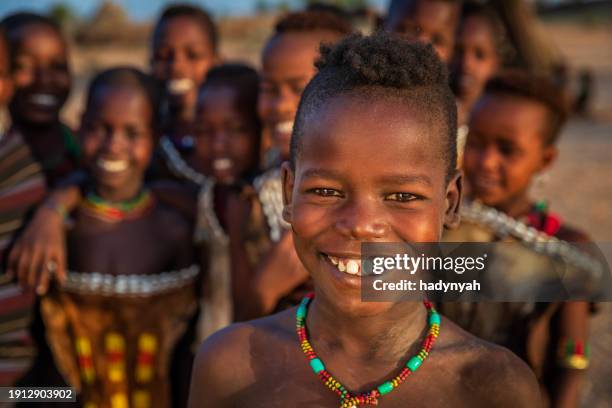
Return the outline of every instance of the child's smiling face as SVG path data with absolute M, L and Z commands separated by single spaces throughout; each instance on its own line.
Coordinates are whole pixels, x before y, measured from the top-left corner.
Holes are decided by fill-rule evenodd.
M 544 134 L 548 117 L 547 108 L 540 103 L 518 96 L 498 94 L 485 94 L 476 104 L 469 123 L 470 132 L 468 136 L 465 150 L 463 167 L 473 195 L 487 205 L 502 209 L 523 198 L 527 193 L 533 177 L 552 163 L 556 155 L 556 147 L 544 145 Z
M 193 110 L 196 104 L 198 87 L 204 80 L 207 73 L 217 60 L 209 37 L 200 26 L 195 19 L 188 16 L 174 16 L 162 22 L 154 38 L 151 64 L 153 76 L 164 84 L 169 103 L 177 109 L 188 111 Z
M 49 124 L 59 119 L 59 113 L 67 98 L 71 87 L 71 79 L 68 65 L 66 44 L 57 31 L 47 25 L 38 23 L 31 23 L 19 28 L 10 34 L 13 44 L 13 68 L 12 73 L 15 92 L 11 105 L 11 110 L 28 122 L 39 124 Z
M 448 63 L 452 55 L 454 44 L 454 38 L 458 17 L 458 5 L 452 2 L 431 0 L 414 0 L 415 4 L 408 5 L 408 3 L 396 12 L 389 16 L 386 26 L 389 31 L 398 34 L 403 35 L 410 39 L 432 44 L 441 60 Z
M 143 178 L 151 157 L 153 147 L 152 112 L 151 105 L 144 92 L 133 87 L 103 86 L 96 90 L 95 94 L 83 117 L 80 133 L 84 160 L 91 172 L 97 186 L 102 188 L 124 199 L 128 199 L 138 192 L 142 184 Z
M 444 225 L 451 227 L 456 224 L 461 185 L 459 174 L 454 174 L 447 184 L 448 165 L 444 159 L 443 150 L 447 144 L 442 126 L 438 126 L 415 107 L 407 105 L 398 99 L 376 97 L 359 99 L 349 93 L 336 97 L 317 110 L 317 120 L 309 120 L 301 139 L 301 150 L 296 160 L 294 172 L 285 164 L 285 186 L 286 218 L 291 222 L 297 254 L 313 277 L 317 288 L 349 310 L 366 313 L 380 306 L 360 302 L 360 276 L 340 271 L 330 257 L 347 260 L 360 258 L 361 242 L 439 242 Z
M 481 93 L 488 79 L 494 75 L 499 65 L 499 58 L 494 36 L 494 32 L 490 22 L 485 17 L 473 15 L 464 20 L 457 36 L 455 51 L 451 65 L 453 87 L 461 100 L 472 104 Z
M 315 73 L 314 62 L 318 55 L 319 44 L 323 41 L 329 43 L 338 39 L 339 34 L 322 30 L 315 32 L 292 32 L 277 35 L 270 40 L 263 52 L 261 83 L 258 104 L 258 111 L 263 125 L 270 134 L 273 146 L 279 150 L 283 159 L 288 157 L 290 139 L 294 120 L 302 91 Z
M 199 162 L 203 165 L 201 170 L 208 174 L 212 174 L 216 180 L 222 184 L 233 184 L 242 177 L 250 170 L 255 170 L 258 150 L 258 140 L 256 118 L 252 117 L 245 106 L 240 106 L 240 103 L 237 90 L 229 86 L 213 85 L 207 86 L 200 92 L 194 127 L 194 133 L 196 137 L 196 147 L 195 151 Z

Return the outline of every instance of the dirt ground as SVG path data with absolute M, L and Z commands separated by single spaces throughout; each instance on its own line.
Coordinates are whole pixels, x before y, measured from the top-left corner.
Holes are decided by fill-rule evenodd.
M 587 232 L 606 252 L 608 263 L 612 264 L 612 178 L 612 28 L 603 26 L 589 27 L 566 23 L 548 23 L 544 28 L 573 69 L 589 68 L 595 76 L 595 92 L 591 114 L 587 117 L 572 119 L 564 131 L 559 144 L 560 154 L 558 161 L 544 181 L 534 188 L 533 194 L 536 198 L 549 200 L 554 211 L 559 213 L 567 222 Z M 601 304 L 598 312 L 592 320 L 592 363 L 583 395 L 583 406 L 595 408 L 612 407 L 612 365 L 608 364 L 612 356 L 612 303 Z M 144 46 L 136 48 L 101 47 L 85 49 L 73 48 L 73 66 L 75 74 L 75 89 L 65 111 L 65 120 L 72 125 L 77 125 L 84 87 L 90 74 L 105 67 L 120 64 L 127 64 L 147 68 L 148 51 Z M 244 24 L 240 21 L 226 22 L 221 29 L 222 37 L 221 50 L 226 59 L 246 61 L 257 65 L 259 50 L 269 32 L 271 19 L 265 18 L 255 24 Z

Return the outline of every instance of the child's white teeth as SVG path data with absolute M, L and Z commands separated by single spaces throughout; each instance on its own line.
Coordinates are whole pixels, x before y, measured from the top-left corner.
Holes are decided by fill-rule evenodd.
M 110 172 L 118 172 L 123 171 L 127 169 L 128 165 L 127 161 L 123 160 L 106 160 L 101 158 L 96 161 L 97 166 L 105 171 Z
M 286 121 L 284 122 L 278 123 L 275 128 L 277 132 L 282 133 L 291 133 L 292 131 L 294 122 L 292 121 Z
M 189 78 L 184 78 L 180 79 L 173 79 L 168 81 L 166 87 L 169 93 L 174 94 L 182 94 L 187 92 L 191 90 L 194 86 L 194 81 Z
M 35 94 L 31 96 L 31 100 L 36 104 L 48 107 L 56 106 L 58 102 L 56 97 L 52 95 L 48 94 Z
M 336 266 L 339 271 L 344 272 L 348 274 L 361 276 L 361 259 L 343 259 L 327 255 L 328 258 L 331 263 Z
M 346 271 L 350 274 L 355 275 L 359 273 L 359 268 L 360 270 L 359 263 L 359 262 L 355 260 L 349 260 L 347 263 L 346 267 Z
M 232 160 L 227 158 L 222 158 L 224 159 L 218 159 L 213 162 L 213 166 L 215 170 L 226 170 L 231 168 L 232 166 Z

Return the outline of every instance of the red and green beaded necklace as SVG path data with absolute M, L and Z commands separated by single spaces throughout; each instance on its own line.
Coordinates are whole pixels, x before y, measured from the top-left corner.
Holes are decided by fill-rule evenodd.
M 143 190 L 134 198 L 130 200 L 116 203 L 112 203 L 107 201 L 93 193 L 89 193 L 86 197 L 81 206 L 83 210 L 92 216 L 108 222 L 119 222 L 128 219 L 135 219 L 145 214 L 153 207 L 154 201 L 152 194 L 147 190 Z
M 418 354 L 410 358 L 403 369 L 392 379 L 383 383 L 371 391 L 359 394 L 354 394 L 349 391 L 336 379 L 332 376 L 323 363 L 318 357 L 309 341 L 306 328 L 306 318 L 309 304 L 314 297 L 314 293 L 309 293 L 301 302 L 296 311 L 296 328 L 301 347 L 309 361 L 310 365 L 314 372 L 324 383 L 328 388 L 340 396 L 340 408 L 354 408 L 360 405 L 378 405 L 380 397 L 390 392 L 401 384 L 407 378 L 409 374 L 417 370 L 428 356 L 433 345 L 439 334 L 441 317 L 428 300 L 423 302 L 429 314 L 428 319 L 429 329 Z

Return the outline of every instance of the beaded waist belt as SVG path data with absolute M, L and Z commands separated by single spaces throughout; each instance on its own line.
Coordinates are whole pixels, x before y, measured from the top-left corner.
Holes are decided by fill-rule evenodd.
M 516 238 L 524 245 L 537 252 L 554 258 L 558 258 L 580 269 L 590 272 L 597 279 L 601 278 L 603 271 L 603 266 L 598 260 L 567 242 L 546 234 L 526 224 L 495 209 L 474 201 L 473 202 L 463 203 L 461 207 L 461 216 L 470 221 L 479 223 L 492 229 L 501 239 L 510 236 Z
M 199 268 L 196 264 L 180 270 L 151 275 L 115 275 L 96 273 L 83 273 L 68 271 L 67 278 L 62 288 L 69 292 L 85 294 L 92 294 L 108 296 L 129 296 L 144 297 L 158 294 L 183 287 L 193 282 L 199 272 Z

